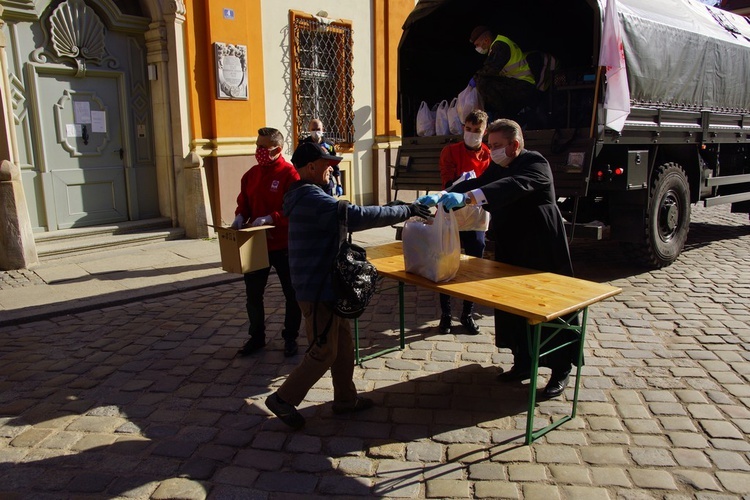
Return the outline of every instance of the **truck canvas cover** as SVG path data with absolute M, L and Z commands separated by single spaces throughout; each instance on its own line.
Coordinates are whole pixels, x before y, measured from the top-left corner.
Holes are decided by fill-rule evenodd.
M 474 27 L 483 24 L 513 39 L 525 50 L 541 50 L 555 55 L 565 68 L 593 68 L 597 66 L 606 0 L 527 0 L 523 2 L 503 0 L 421 0 L 406 20 L 399 50 L 399 85 L 402 114 L 413 114 L 422 99 L 431 105 L 443 99 L 449 100 L 462 90 L 475 70 L 481 66 L 484 57 L 475 53 L 467 38 Z M 723 112 L 750 113 L 750 23 L 747 19 L 693 0 L 618 0 L 632 105 L 653 106 L 692 110 L 701 109 Z M 410 130 L 409 116 L 401 116 L 405 131 Z

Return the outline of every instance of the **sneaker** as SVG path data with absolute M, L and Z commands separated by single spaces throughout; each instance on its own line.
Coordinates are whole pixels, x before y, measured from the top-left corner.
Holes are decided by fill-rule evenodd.
M 284 353 L 284 357 L 292 357 L 298 353 L 298 345 L 296 340 L 285 340 Z
M 442 315 L 438 327 L 439 333 L 444 334 L 449 334 L 451 331 L 451 327 L 452 319 L 450 315 Z
M 305 420 L 303 416 L 297 411 L 295 407 L 279 398 L 276 392 L 273 392 L 265 401 L 267 408 L 271 411 L 283 422 L 294 429 L 298 429 L 304 426 Z
M 373 407 L 375 402 L 371 399 L 362 397 L 357 397 L 353 402 L 345 403 L 340 403 L 334 402 L 332 408 L 333 414 L 341 414 L 352 413 L 362 411 Z
M 470 335 L 477 335 L 481 333 L 481 331 L 479 327 L 473 318 L 469 315 L 461 317 L 461 323 L 465 328 L 467 332 L 466 333 Z
M 258 339 L 250 338 L 245 344 L 238 352 L 238 355 L 242 357 L 250 355 L 264 348 L 266 343 L 265 344 L 265 339 Z

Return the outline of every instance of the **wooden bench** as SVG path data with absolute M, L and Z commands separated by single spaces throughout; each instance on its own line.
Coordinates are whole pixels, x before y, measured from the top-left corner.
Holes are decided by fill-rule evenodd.
M 445 145 L 463 140 L 461 136 L 436 136 L 432 137 L 425 137 L 405 138 L 399 148 L 396 159 L 396 165 L 391 167 L 393 171 L 391 178 L 391 186 L 394 191 L 394 200 L 398 198 L 398 190 L 408 190 L 423 191 L 427 193 L 431 191 L 440 191 L 442 187 L 440 176 L 439 162 L 440 154 Z

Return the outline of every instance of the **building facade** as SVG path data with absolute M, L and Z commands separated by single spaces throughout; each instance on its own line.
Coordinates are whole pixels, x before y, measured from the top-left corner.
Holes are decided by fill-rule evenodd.
M 414 0 L 319 0 L 278 0 L 1 0 L 2 95 L 4 139 L 0 147 L 3 224 L 0 229 L 0 269 L 22 268 L 35 263 L 34 236 L 41 233 L 164 217 L 192 238 L 212 237 L 211 224 L 222 225 L 232 222 L 240 176 L 253 165 L 257 130 L 265 125 L 280 129 L 286 138 L 286 158 L 306 133 L 308 120 L 320 117 L 342 156 L 343 196 L 358 203 L 383 202 L 387 197 L 390 150 L 398 144 L 400 129 L 396 116 L 396 54 L 403 21 L 414 6 Z

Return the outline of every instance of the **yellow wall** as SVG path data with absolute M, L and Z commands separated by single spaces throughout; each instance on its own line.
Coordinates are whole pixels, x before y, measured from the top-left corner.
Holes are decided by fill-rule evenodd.
M 232 137 L 255 137 L 258 129 L 265 125 L 265 106 L 263 76 L 263 57 L 261 28 L 261 11 L 260 0 L 187 0 L 186 5 L 187 55 L 189 69 L 191 106 L 191 124 L 193 139 L 212 139 Z M 248 50 L 248 100 L 220 100 L 216 98 L 216 86 L 214 42 L 246 45 Z M 234 20 L 225 19 L 222 12 L 224 8 L 234 9 Z
M 414 9 L 414 0 L 373 0 L 373 23 L 375 63 L 374 83 L 375 87 L 375 135 L 382 137 L 393 137 L 402 135 L 400 123 L 397 119 L 397 69 L 398 47 L 402 32 L 402 26 L 408 15 Z

